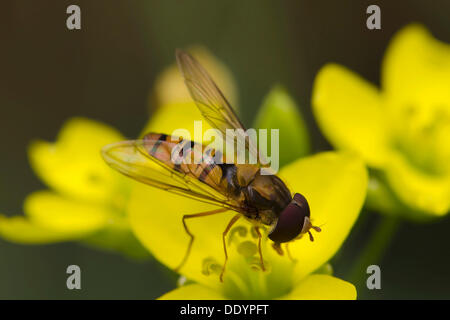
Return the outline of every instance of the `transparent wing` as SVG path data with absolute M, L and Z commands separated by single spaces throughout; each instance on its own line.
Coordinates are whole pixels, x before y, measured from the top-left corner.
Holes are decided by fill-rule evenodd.
M 212 127 L 220 131 L 224 137 L 228 138 L 228 142 L 233 141 L 234 150 L 238 152 L 246 152 L 258 162 L 263 158 L 258 151 L 256 141 L 250 136 L 245 134 L 246 130 L 229 103 L 221 91 L 204 68 L 190 55 L 183 51 L 178 49 L 176 52 L 176 57 L 179 68 L 185 80 L 185 83 L 192 97 L 203 116 Z M 238 139 L 245 142 L 245 150 L 241 151 L 237 144 Z M 230 133 L 227 129 L 234 129 L 235 136 Z
M 205 183 L 196 179 L 194 174 L 191 171 L 194 165 L 186 166 L 173 166 L 164 159 L 167 157 L 165 150 L 171 150 L 172 147 L 169 142 L 156 140 L 129 140 L 111 144 L 106 146 L 102 149 L 102 155 L 105 161 L 113 168 L 125 175 L 145 184 L 177 194 L 200 201 L 227 208 L 237 211 L 237 206 L 224 194 Z M 157 157 L 148 154 L 148 150 L 154 147 L 157 144 Z

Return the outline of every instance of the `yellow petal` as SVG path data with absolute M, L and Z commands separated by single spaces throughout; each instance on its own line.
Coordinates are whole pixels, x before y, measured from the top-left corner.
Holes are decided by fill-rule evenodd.
M 157 108 L 168 104 L 192 102 L 192 99 L 184 83 L 184 80 L 181 75 L 176 64 L 174 63 L 160 74 L 156 80 L 154 91 Z M 209 52 L 206 48 L 199 46 L 195 46 L 187 50 L 205 68 L 233 106 L 236 107 L 237 101 L 237 90 L 234 84 L 234 80 L 228 68 Z M 173 57 L 175 59 L 175 53 Z
M 191 285 L 186 285 L 173 290 L 165 294 L 158 299 L 161 300 L 221 300 L 225 299 L 220 293 L 219 291 L 211 289 L 202 285 L 198 284 L 189 284 Z
M 450 71 L 450 45 L 436 40 L 422 25 L 414 24 L 403 29 L 396 34 L 389 46 L 383 61 L 382 76 L 382 81 L 387 107 L 386 119 L 389 121 L 396 145 L 421 171 L 446 172 L 450 171 Z
M 289 244 L 290 251 L 294 259 L 298 261 L 295 267 L 296 278 L 301 279 L 327 262 L 338 250 L 349 233 L 359 214 L 365 199 L 368 181 L 367 171 L 362 161 L 358 158 L 347 154 L 331 152 L 327 152 L 296 161 L 281 170 L 280 176 L 286 183 L 292 192 L 303 194 L 309 202 L 312 224 L 321 227 L 322 231 L 314 234 L 316 240 L 312 243 L 306 236 Z
M 399 31 L 393 38 L 387 50 L 383 61 L 382 74 L 382 85 L 389 99 L 395 99 L 398 107 L 407 106 L 412 104 L 421 108 L 435 105 L 437 107 L 445 106 L 450 112 L 450 90 L 447 89 L 450 87 L 450 45 L 436 40 L 426 28 L 418 24 L 412 24 Z
M 337 278 L 327 275 L 321 275 L 315 274 L 309 276 L 299 283 L 290 293 L 278 298 L 280 300 L 355 300 L 357 295 L 355 287 L 352 284 Z M 221 300 L 226 298 L 218 291 L 199 284 L 192 284 L 190 285 L 183 286 L 163 295 L 158 299 L 165 300 Z
M 34 170 L 41 179 L 52 188 L 62 193 L 78 199 L 90 201 L 106 202 L 110 201 L 111 194 L 118 188 L 119 181 L 123 181 L 121 177 L 106 165 L 100 155 L 100 151 L 103 146 L 124 139 L 116 130 L 108 126 L 88 119 L 76 118 L 70 120 L 63 127 L 55 144 L 42 141 L 33 142 L 29 149 L 30 162 Z
M 383 164 L 389 152 L 387 148 L 388 134 L 383 117 L 383 110 L 379 93 L 375 87 L 357 75 L 343 67 L 333 64 L 329 64 L 322 68 L 315 80 L 312 100 L 314 115 L 323 133 L 335 147 L 354 151 L 358 153 L 372 166 L 379 166 Z
M 282 300 L 355 300 L 357 296 L 356 288 L 350 283 L 329 275 L 315 274 L 308 276 L 303 280 L 287 295 L 280 298 Z
M 181 262 L 186 252 L 190 238 L 183 227 L 182 220 L 183 215 L 204 212 L 218 208 L 216 207 L 151 187 L 136 185 L 131 194 L 128 212 L 132 229 L 138 238 L 149 251 L 161 262 L 170 268 L 175 269 Z M 222 233 L 225 229 L 228 222 L 234 215 L 231 211 L 210 216 L 188 219 L 186 222 L 190 231 L 195 237 L 190 256 L 184 266 L 180 271 L 182 274 L 195 281 L 212 286 L 214 282 L 218 286 L 218 274 L 206 275 L 202 273 L 205 264 L 209 261 L 222 265 L 224 258 L 222 242 Z
M 386 177 L 391 187 L 398 197 L 408 206 L 412 208 L 434 216 L 441 216 L 447 213 L 450 208 L 450 174 L 442 175 L 434 175 L 428 174 L 417 169 L 408 162 L 402 154 L 398 153 L 392 156 L 385 170 Z
M 203 134 L 206 130 L 211 128 L 207 122 L 204 119 L 194 102 L 186 102 L 184 103 L 175 103 L 166 105 L 158 109 L 151 117 L 149 122 L 146 126 L 142 133 L 144 134 L 150 132 L 170 134 L 169 135 L 173 134 L 176 129 L 185 129 L 190 133 L 190 137 L 186 136 L 182 137 L 199 142 L 203 138 Z M 194 131 L 196 121 L 198 126 L 198 130 Z M 174 135 L 179 136 L 179 133 Z M 195 135 L 198 135 L 197 140 Z
M 117 253 L 121 253 L 130 258 L 137 260 L 142 260 L 150 258 L 151 256 L 147 249 L 142 246 L 142 245 L 134 235 L 129 226 L 126 216 L 117 216 L 109 219 L 108 224 L 97 232 L 88 235 L 82 239 L 83 243 L 89 246 Z
M 109 217 L 114 214 L 108 208 L 99 205 L 81 202 L 63 197 L 55 193 L 47 191 L 40 191 L 31 194 L 26 199 L 24 205 L 24 210 L 32 222 L 47 229 L 65 233 L 89 233 L 100 229 L 105 226 L 108 222 Z
M 83 236 L 79 234 L 72 234 L 46 228 L 33 223 L 28 219 L 22 216 L 15 216 L 10 218 L 0 215 L 0 236 L 8 241 L 25 244 L 41 244 L 73 240 Z

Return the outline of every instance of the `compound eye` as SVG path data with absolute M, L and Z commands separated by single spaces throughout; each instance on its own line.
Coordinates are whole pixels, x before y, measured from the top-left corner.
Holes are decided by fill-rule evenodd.
M 301 233 L 305 223 L 305 217 L 309 218 L 310 214 L 309 206 L 307 201 L 303 196 L 299 194 L 295 194 L 293 199 L 289 205 L 283 210 L 278 218 L 277 222 L 275 226 L 269 234 L 269 238 L 273 241 L 277 243 L 287 242 L 293 240 Z
M 302 195 L 298 193 L 296 193 L 293 198 L 293 201 L 300 207 L 305 209 L 306 211 L 306 216 L 309 217 L 310 217 L 310 210 L 309 205 L 305 197 Z

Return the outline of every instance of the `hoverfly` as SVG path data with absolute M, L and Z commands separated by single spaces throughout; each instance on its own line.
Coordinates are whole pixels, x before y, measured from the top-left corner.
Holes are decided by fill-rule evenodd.
M 258 246 L 261 268 L 265 270 L 262 256 L 261 243 L 262 237 L 260 227 L 269 227 L 268 236 L 273 242 L 273 248 L 280 254 L 284 254 L 280 244 L 288 242 L 308 233 L 311 241 L 314 240 L 310 229 L 320 232 L 320 228 L 311 224 L 309 205 L 305 197 L 298 193 L 292 194 L 283 181 L 275 175 L 261 175 L 262 165 L 259 161 L 255 164 L 220 163 L 209 160 L 198 163 L 187 162 L 175 163 L 172 158 L 172 153 L 178 145 L 183 145 L 183 152 L 190 154 L 179 154 L 186 159 L 197 152 L 205 153 L 207 151 L 204 145 L 178 137 L 157 133 L 148 133 L 141 139 L 114 143 L 104 147 L 102 151 L 103 158 L 113 168 L 125 175 L 148 185 L 214 205 L 216 209 L 205 212 L 183 215 L 182 223 L 186 232 L 190 238 L 186 252 L 177 270 L 181 268 L 187 260 L 195 237 L 189 230 L 185 220 L 222 213 L 231 210 L 236 212 L 229 222 L 222 235 L 225 259 L 220 276 L 222 282 L 228 257 L 225 238 L 232 227 L 242 216 L 252 223 L 258 237 Z M 176 59 L 187 88 L 201 113 L 211 126 L 223 134 L 227 135 L 227 129 L 243 129 L 233 131 L 243 134 L 246 130 L 225 97 L 205 69 L 191 56 L 180 50 L 176 50 Z M 251 145 L 246 137 L 245 151 L 262 159 L 257 149 Z M 211 154 L 216 150 L 207 150 Z

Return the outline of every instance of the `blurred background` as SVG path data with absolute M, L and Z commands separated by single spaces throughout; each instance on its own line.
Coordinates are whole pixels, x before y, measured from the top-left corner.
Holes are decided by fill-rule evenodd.
M 198 44 L 204 45 L 229 67 L 236 79 L 239 90 L 239 102 L 243 122 L 249 125 L 264 96 L 275 82 L 283 84 L 297 101 L 306 119 L 312 138 L 314 151 L 331 149 L 320 133 L 311 114 L 310 97 L 314 76 L 323 64 L 332 60 L 348 67 L 374 83 L 379 85 L 380 65 L 389 40 L 398 29 L 410 22 L 421 22 L 440 40 L 450 42 L 450 1 L 316 1 L 183 1 L 76 1 L 35 1 L 3 0 L 0 16 L 0 33 L 2 38 L 0 89 L 0 213 L 21 214 L 23 200 L 30 192 L 46 188 L 33 173 L 27 160 L 26 147 L 35 137 L 53 142 L 62 124 L 72 116 L 86 116 L 112 125 L 129 137 L 137 136 L 147 120 L 152 107 L 148 102 L 150 90 L 158 73 L 174 61 L 174 48 Z M 33 246 L 11 244 L 0 239 L 0 299 L 56 298 L 61 299 L 149 299 L 157 297 L 175 286 L 176 276 L 155 261 L 137 262 L 116 254 L 95 250 L 73 243 Z M 370 299 L 411 299 L 450 298 L 450 219 L 446 218 L 426 225 L 403 223 L 381 262 L 382 290 L 359 290 L 359 297 Z M 361 220 L 332 262 L 337 276 L 345 279 L 349 266 L 363 247 L 367 236 L 379 219 L 377 215 L 368 213 L 366 219 Z M 71 264 L 80 265 L 82 272 L 82 290 L 69 291 L 66 287 L 66 267 Z M 81 7 L 82 30 L 70 32 L 66 27 L 66 7 L 74 3 Z M 371 31 L 366 28 L 366 7 L 377 3 L 381 9 L 382 29 Z

